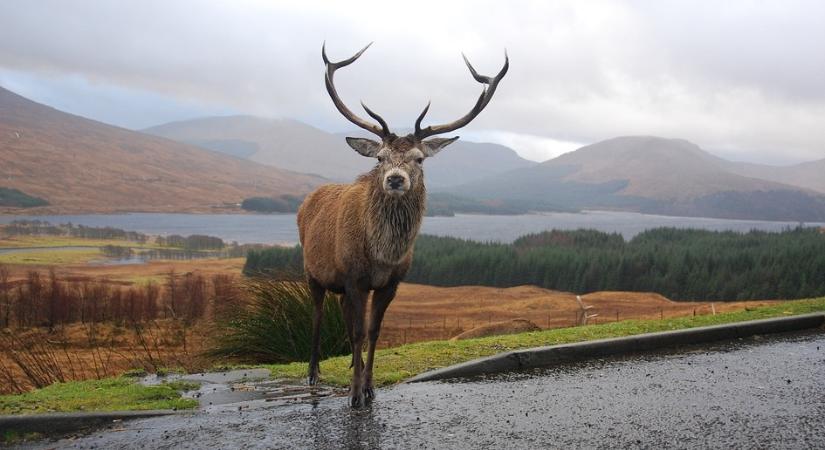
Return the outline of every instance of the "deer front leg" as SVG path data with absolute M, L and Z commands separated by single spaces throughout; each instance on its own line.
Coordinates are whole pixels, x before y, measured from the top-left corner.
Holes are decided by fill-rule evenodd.
M 319 380 L 320 342 L 320 333 L 321 323 L 323 316 L 323 305 L 325 293 L 325 289 L 316 281 L 311 278 L 307 279 L 309 289 L 313 300 L 314 312 L 313 318 L 312 343 L 311 354 L 309 364 L 308 377 L 307 381 L 310 386 L 316 385 Z
M 373 371 L 374 355 L 384 315 L 389 305 L 395 296 L 398 284 L 397 282 L 393 282 L 385 288 L 374 291 L 372 302 L 368 336 L 369 339 L 366 365 L 364 375 L 364 389 L 365 397 L 369 403 L 375 396 L 373 384 Z
M 368 295 L 368 291 L 359 289 L 354 283 L 350 284 L 348 282 L 344 296 L 344 310 L 350 334 L 353 353 L 352 363 L 353 369 L 353 374 L 350 393 L 350 402 L 352 407 L 360 407 L 366 404 L 363 388 L 363 377 L 364 367 L 361 351 L 365 337 L 364 322 L 364 316 L 366 303 Z

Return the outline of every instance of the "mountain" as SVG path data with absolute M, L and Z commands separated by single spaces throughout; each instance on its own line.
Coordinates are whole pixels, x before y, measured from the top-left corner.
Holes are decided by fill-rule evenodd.
M 825 193 L 825 159 L 815 161 L 807 162 L 789 166 L 775 166 L 754 164 L 738 162 L 727 162 L 726 166 L 729 171 L 741 175 L 751 177 L 760 178 Z
M 336 180 L 351 179 L 357 174 L 370 169 L 372 163 L 349 148 L 342 139 L 318 129 L 294 120 L 284 119 L 268 119 L 250 116 L 229 116 L 225 117 L 209 117 L 168 123 L 143 130 L 143 132 L 250 160 L 255 162 L 298 172 L 315 174 Z
M 345 135 L 371 137 L 360 130 L 345 134 L 332 134 L 294 120 L 282 119 L 267 119 L 249 116 L 231 116 L 227 117 L 211 117 L 170 123 L 142 130 L 148 133 L 216 151 L 230 154 L 264 164 L 299 172 L 317 174 L 330 179 L 350 182 L 359 174 L 369 170 L 374 165 L 374 161 L 359 155 L 348 147 L 344 139 Z M 512 149 L 499 145 L 458 141 L 443 152 L 424 163 L 428 187 L 433 188 L 462 184 L 509 170 L 531 166 L 537 164 L 521 158 Z
M 247 197 L 289 194 L 302 195 L 324 181 L 318 177 L 286 171 L 165 139 L 112 126 L 66 113 L 31 101 L 0 87 L 0 187 L 17 190 L 46 201 L 51 205 L 39 212 L 65 213 L 71 212 L 155 211 L 160 212 L 200 212 L 238 209 L 235 205 Z
M 530 201 L 537 209 L 569 208 L 588 209 L 616 209 L 658 214 L 744 219 L 825 221 L 825 196 L 811 190 L 777 182 L 738 174 L 729 169 L 732 163 L 708 153 L 689 141 L 646 136 L 629 136 L 616 138 L 586 146 L 533 167 L 512 171 L 454 188 L 449 192 L 478 199 Z

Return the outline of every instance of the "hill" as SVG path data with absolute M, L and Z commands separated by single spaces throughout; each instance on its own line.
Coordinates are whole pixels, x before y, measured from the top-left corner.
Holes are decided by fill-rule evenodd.
M 814 161 L 806 162 L 789 166 L 778 166 L 764 165 L 736 162 L 727 162 L 726 167 L 729 171 L 745 176 L 760 178 L 816 191 L 821 193 L 825 193 L 825 159 Z
M 586 146 L 533 167 L 512 171 L 454 188 L 451 192 L 479 199 L 489 199 L 529 201 L 538 209 L 562 207 L 585 209 L 616 209 L 658 214 L 743 219 L 825 221 L 825 196 L 811 190 L 778 182 L 737 174 L 731 168 L 731 163 L 706 152 L 694 144 L 684 140 L 644 136 L 629 136 L 616 138 Z
M 335 180 L 351 179 L 355 175 L 369 169 L 373 163 L 351 150 L 344 141 L 329 133 L 294 120 L 282 119 L 268 119 L 250 116 L 229 116 L 225 117 L 209 117 L 168 123 L 143 130 L 143 132 L 250 160 L 255 162 L 298 172 L 316 174 Z
M 306 193 L 314 186 L 324 181 L 320 178 L 264 166 L 245 160 L 157 137 L 112 126 L 59 111 L 0 88 L 0 185 L 46 200 L 51 205 L 35 211 L 56 213 L 134 211 L 179 212 L 240 211 L 235 205 L 248 197 Z
M 345 135 L 371 137 L 360 131 L 342 134 L 332 134 L 297 121 L 286 119 L 270 119 L 248 116 L 230 116 L 226 117 L 210 117 L 170 123 L 149 128 L 144 132 L 236 156 L 272 166 L 299 172 L 317 174 L 330 179 L 350 182 L 359 174 L 369 170 L 375 162 L 359 155 L 347 146 L 344 139 Z M 459 141 L 437 156 L 425 162 L 428 188 L 458 185 L 510 170 L 535 165 L 535 163 L 521 158 L 511 149 L 500 145 Z

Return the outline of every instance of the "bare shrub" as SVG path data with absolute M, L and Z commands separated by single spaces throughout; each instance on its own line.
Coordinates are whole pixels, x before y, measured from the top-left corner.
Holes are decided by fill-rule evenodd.
M 10 277 L 10 270 L 4 265 L 0 264 L 0 328 L 9 328 L 11 323 L 12 299 L 12 289 L 9 281 Z

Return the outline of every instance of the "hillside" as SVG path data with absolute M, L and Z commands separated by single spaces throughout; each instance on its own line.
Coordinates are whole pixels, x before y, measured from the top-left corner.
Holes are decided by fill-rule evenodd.
M 530 201 L 539 209 L 554 207 L 567 207 L 587 209 L 617 209 L 659 214 L 744 219 L 825 221 L 825 196 L 813 191 L 773 181 L 740 175 L 730 169 L 731 163 L 708 153 L 689 141 L 645 136 L 616 138 L 586 146 L 533 167 L 514 171 L 457 187 L 452 191 L 457 194 L 482 199 L 492 199 Z
M 143 130 L 143 132 L 250 160 L 255 162 L 298 172 L 316 174 L 335 180 L 349 179 L 371 167 L 372 162 L 349 149 L 343 139 L 297 121 L 285 119 L 268 119 L 249 116 L 229 116 L 225 117 L 211 117 L 168 123 Z
M 822 193 L 825 193 L 825 159 L 802 163 L 789 166 L 775 166 L 754 164 L 738 162 L 728 162 L 725 167 L 731 172 L 745 176 L 764 179 L 808 189 Z
M 123 129 L 73 115 L 33 102 L 0 87 L 0 186 L 44 199 L 50 206 L 25 211 L 54 213 L 135 211 L 182 212 L 236 211 L 235 205 L 247 197 L 306 193 L 314 186 L 324 181 L 320 178 L 256 164 L 251 162 L 161 138 Z
M 375 162 L 359 155 L 347 146 L 344 139 L 345 135 L 372 137 L 360 131 L 354 131 L 349 134 L 332 134 L 294 120 L 282 119 L 268 119 L 249 116 L 230 116 L 226 117 L 210 117 L 165 124 L 143 130 L 144 132 L 248 159 L 256 162 L 299 172 L 317 174 L 334 180 L 351 181 L 359 174 L 370 169 Z M 433 188 L 462 184 L 513 169 L 531 166 L 536 164 L 519 157 L 512 149 L 499 145 L 459 141 L 437 156 L 424 163 L 428 187 Z

